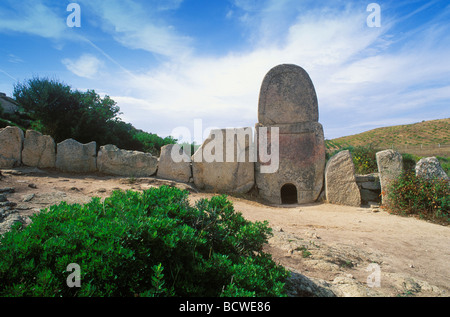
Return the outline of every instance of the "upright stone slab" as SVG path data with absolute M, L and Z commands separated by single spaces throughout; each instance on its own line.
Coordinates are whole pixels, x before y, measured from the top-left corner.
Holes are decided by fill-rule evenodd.
M 82 173 L 97 172 L 96 161 L 96 142 L 91 142 L 87 144 L 82 144 L 72 139 L 69 139 L 57 144 L 56 167 L 58 169 L 65 172 Z
M 342 151 L 332 157 L 327 163 L 325 171 L 325 182 L 326 198 L 329 203 L 342 205 L 355 206 L 357 207 L 361 205 L 361 196 L 359 188 L 356 182 L 354 164 L 350 153 L 347 149 L 346 151 Z
M 393 150 L 387 150 L 376 153 L 376 157 L 378 168 L 380 180 L 381 189 L 382 197 L 382 205 L 389 205 L 389 189 L 393 181 L 397 179 L 401 175 L 403 171 L 403 160 L 401 154 Z
M 156 173 L 158 165 L 158 159 L 149 153 L 134 151 L 123 150 L 118 148 L 114 145 L 105 145 L 100 148 L 97 159 L 97 167 L 99 172 L 112 175 L 131 177 L 148 177 L 153 175 Z
M 209 136 L 195 153 L 192 158 L 192 166 L 194 185 L 201 190 L 217 193 L 246 193 L 251 190 L 254 185 L 254 159 L 252 159 L 254 153 L 251 128 L 242 128 L 240 129 L 226 129 L 212 130 Z
M 440 179 L 449 180 L 448 176 L 445 172 L 440 164 L 439 160 L 435 157 L 429 157 L 421 159 L 417 162 L 415 170 L 417 176 L 427 179 L 432 179 L 436 178 Z
M 175 144 L 170 144 L 162 147 L 158 165 L 157 177 L 171 180 L 188 183 L 192 175 L 191 168 L 191 158 L 183 151 L 179 145 Z
M 56 159 L 56 145 L 54 141 L 50 136 L 44 135 L 37 131 L 31 130 L 27 130 L 26 135 L 24 141 L 24 146 L 22 152 L 22 163 L 27 166 L 33 167 L 44 168 L 54 168 Z
M 298 203 L 302 204 L 315 202 L 319 196 L 323 186 L 325 162 L 325 149 L 323 128 L 319 121 L 317 96 L 312 82 L 306 71 L 297 65 L 285 65 L 275 66 L 264 78 L 261 88 L 259 101 L 258 116 L 259 122 L 256 126 L 258 153 L 255 168 L 255 177 L 260 196 L 269 202 L 277 204 L 286 203 Z M 278 157 L 278 167 L 276 171 L 265 172 L 264 168 L 267 164 L 262 158 L 262 152 L 268 152 L 278 149 Z M 268 139 L 267 148 L 261 143 L 261 138 Z M 278 139 L 271 136 L 278 131 Z
M 21 129 L 17 127 L 9 126 L 0 130 L 0 168 L 11 168 L 17 166 L 21 164 L 24 135 Z

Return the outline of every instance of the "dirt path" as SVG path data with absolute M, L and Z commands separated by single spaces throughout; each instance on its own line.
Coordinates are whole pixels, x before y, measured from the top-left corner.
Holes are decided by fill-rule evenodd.
M 391 215 L 384 211 L 374 213 L 371 209 L 339 206 L 328 204 L 317 204 L 285 207 L 264 205 L 254 201 L 231 197 L 236 210 L 242 213 L 244 217 L 252 221 L 268 221 L 275 233 L 265 250 L 278 262 L 293 271 L 292 280 L 296 284 L 292 295 L 351 296 L 450 296 L 450 228 L 421 220 Z M 95 175 L 84 176 L 23 168 L 12 170 L 3 170 L 0 188 L 14 187 L 14 192 L 6 194 L 8 201 L 16 203 L 13 211 L 15 217 L 20 216 L 24 218 L 44 208 L 64 200 L 70 203 L 84 203 L 89 201 L 91 196 L 106 197 L 115 189 L 125 189 L 143 190 L 152 187 L 167 184 L 191 191 L 190 201 L 212 196 L 212 194 L 198 193 L 189 185 L 149 178 L 136 179 Z M 0 221 L 4 223 L 9 219 L 7 212 Z
M 271 242 L 270 252 L 284 265 L 292 268 L 309 277 L 318 278 L 333 284 L 348 284 L 340 295 L 363 296 L 368 295 L 375 296 L 379 295 L 394 296 L 398 295 L 447 296 L 450 284 L 450 228 L 415 219 L 396 216 L 383 211 L 375 213 L 371 209 L 339 206 L 328 204 L 319 204 L 289 208 L 269 207 L 258 204 L 253 204 L 240 200 L 235 200 L 235 207 L 248 219 L 254 221 L 268 220 L 272 228 L 277 231 Z M 366 271 L 371 263 L 379 264 L 381 288 L 367 288 L 367 279 L 374 271 Z

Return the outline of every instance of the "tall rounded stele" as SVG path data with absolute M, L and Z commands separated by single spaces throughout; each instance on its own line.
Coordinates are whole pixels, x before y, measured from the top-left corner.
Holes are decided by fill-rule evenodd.
M 312 80 L 304 69 L 296 65 L 284 64 L 275 67 L 268 72 L 263 81 L 260 93 L 258 111 L 258 118 L 259 122 L 256 126 L 258 153 L 258 161 L 255 165 L 255 178 L 260 196 L 271 203 L 278 204 L 303 204 L 315 202 L 319 196 L 323 186 L 325 162 L 325 148 L 323 128 L 319 121 L 319 116 L 317 96 Z M 261 167 L 271 163 L 261 162 L 260 151 L 270 152 L 271 145 L 269 141 L 267 150 L 260 148 L 259 137 L 267 129 L 268 133 L 267 140 L 271 140 L 270 136 L 274 128 L 278 128 L 279 134 L 278 144 L 279 152 L 279 166 L 277 171 L 272 173 L 264 173 Z

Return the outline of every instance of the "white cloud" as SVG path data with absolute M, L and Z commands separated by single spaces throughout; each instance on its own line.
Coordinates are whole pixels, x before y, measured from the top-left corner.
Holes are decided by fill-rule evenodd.
M 191 126 L 194 119 L 203 119 L 206 125 L 214 125 L 222 128 L 236 126 L 253 126 L 257 121 L 257 113 L 259 90 L 264 76 L 273 67 L 282 63 L 295 63 L 305 68 L 316 81 L 316 86 L 326 97 L 329 93 L 318 86 L 322 83 L 326 84 L 329 77 L 351 59 L 376 41 L 380 32 L 366 32 L 361 27 L 357 28 L 358 16 L 342 16 L 329 20 L 310 17 L 298 19 L 296 24 L 286 30 L 284 46 L 259 46 L 249 53 L 233 53 L 220 57 L 199 57 L 191 56 L 186 60 L 172 60 L 135 78 L 128 78 L 127 86 L 132 88 L 128 93 L 141 101 L 118 98 L 119 105 L 127 116 L 142 127 L 147 124 L 149 130 L 156 128 L 164 134 L 169 134 L 172 129 L 178 126 Z M 170 119 L 166 121 L 157 119 L 168 116 Z M 352 42 L 355 37 L 360 37 L 358 43 Z
M 89 54 L 85 54 L 81 56 L 77 60 L 73 60 L 68 58 L 62 60 L 62 62 L 66 67 L 70 71 L 80 77 L 89 78 L 94 78 L 98 73 L 101 68 L 104 64 L 103 62 L 94 56 Z
M 57 39 L 61 38 L 68 29 L 64 19 L 40 1 L 23 1 L 17 2 L 9 1 L 9 9 L 6 5 L 1 8 L 0 13 L 0 31 L 9 31 L 25 33 L 41 36 L 45 38 Z
M 108 54 L 92 42 L 97 40 L 72 31 L 65 25 L 66 11 L 58 12 L 58 6 L 48 7 L 43 0 L 19 1 L 7 0 L 0 10 L 0 32 L 20 32 L 57 40 L 59 46 L 72 39 L 90 44 L 108 64 L 93 55 L 85 54 L 76 59 L 68 58 L 61 60 L 68 70 L 80 77 L 93 79 L 117 101 L 127 121 L 144 130 L 166 135 L 179 126 L 192 127 L 194 119 L 203 119 L 205 126 L 229 127 L 252 126 L 256 123 L 259 91 L 264 75 L 274 66 L 284 63 L 292 63 L 304 67 L 313 80 L 319 99 L 320 122 L 324 125 L 326 137 L 337 137 L 388 124 L 449 117 L 450 53 L 449 23 L 450 6 L 424 21 L 424 14 L 439 2 L 435 0 L 399 17 L 391 16 L 384 9 L 389 6 L 394 9 L 406 6 L 404 1 L 382 5 L 382 28 L 367 28 L 367 2 L 292 0 L 234 0 L 227 12 L 228 23 L 239 23 L 249 44 L 246 52 L 232 52 L 226 55 L 203 57 L 195 55 L 195 34 L 183 34 L 183 30 L 174 28 L 165 18 L 171 11 L 179 9 L 183 5 L 183 0 L 158 0 L 137 2 L 133 0 L 78 0 L 82 8 L 83 26 L 99 27 L 110 37 L 127 48 L 155 53 L 161 63 L 157 67 L 143 64 L 139 74 L 121 66 L 126 64 L 119 54 Z M 5 77 L 14 78 L 3 69 L 0 73 Z M 14 56 L 7 57 L 9 61 L 20 61 Z M 116 71 L 120 72 L 120 76 L 110 76 Z
M 181 5 L 182 1 L 178 0 L 166 1 L 155 1 L 146 3 L 147 7 L 144 7 L 139 3 L 129 0 L 124 1 L 112 0 L 107 1 L 99 0 L 79 0 L 82 5 L 91 9 L 89 11 L 100 17 L 103 30 L 111 35 L 117 42 L 126 47 L 132 49 L 140 49 L 167 57 L 179 57 L 188 55 L 191 51 L 190 44 L 191 39 L 187 36 L 181 35 L 169 24 L 167 24 L 155 14 L 163 11 L 176 9 Z
M 368 28 L 365 24 L 368 12 L 349 9 L 337 13 L 332 10 L 323 15 L 316 12 L 300 14 L 282 36 L 284 45 L 276 44 L 256 46 L 252 52 L 213 58 L 191 58 L 187 61 L 172 61 L 148 72 L 131 84 L 141 99 L 147 103 L 134 114 L 130 111 L 130 118 L 149 113 L 148 129 L 156 128 L 167 134 L 176 126 L 191 126 L 195 118 L 202 118 L 207 124 L 221 127 L 240 126 L 253 126 L 257 121 L 257 107 L 260 86 L 264 76 L 271 67 L 284 63 L 294 63 L 305 68 L 313 80 L 319 99 L 320 121 L 324 126 L 326 136 L 330 138 L 356 133 L 379 126 L 412 122 L 450 116 L 448 108 L 441 105 L 449 102 L 450 65 L 448 61 L 449 41 L 442 41 L 444 32 L 448 32 L 448 27 L 431 23 L 426 29 L 419 30 L 413 37 L 407 38 L 394 34 L 395 20 L 391 19 L 380 28 Z M 168 117 L 164 124 L 150 118 Z M 435 37 L 423 37 L 431 32 Z M 256 5 L 252 2 L 245 2 L 247 6 Z M 140 121 L 142 127 L 147 123 Z M 426 38 L 421 42 L 417 41 L 421 38 Z
M 141 129 L 167 136 L 176 128 L 182 126 L 193 129 L 194 119 L 202 119 L 204 127 L 253 127 L 257 120 L 259 90 L 264 76 L 272 67 L 284 63 L 292 63 L 304 67 L 313 80 L 319 99 L 320 122 L 324 125 L 325 135 L 330 138 L 356 133 L 380 126 L 449 117 L 450 65 L 448 54 L 450 46 L 448 35 L 449 27 L 440 20 L 433 20 L 402 33 L 396 33 L 396 19 L 383 16 L 382 28 L 368 28 L 366 24 L 366 5 L 334 8 L 314 7 L 306 11 L 306 5 L 292 6 L 296 2 L 282 1 L 266 1 L 262 6 L 260 1 L 238 0 L 229 19 L 240 20 L 244 17 L 249 39 L 256 39 L 247 52 L 233 52 L 223 56 L 197 57 L 194 52 L 194 40 L 172 28 L 161 19 L 157 19 L 133 1 L 91 1 L 82 4 L 90 7 L 101 18 L 103 29 L 122 45 L 132 49 L 141 49 L 168 57 L 156 67 L 147 66 L 147 71 L 133 73 L 120 67 L 124 75 L 99 77 L 105 91 L 117 102 L 123 113 L 123 119 Z M 76 60 L 65 59 L 64 63 L 68 69 L 79 76 L 90 78 L 101 76 L 100 71 L 104 65 L 94 56 L 84 55 Z M 276 24 L 287 10 L 291 10 L 285 22 Z M 117 66 L 118 62 L 91 43 L 98 50 Z M 174 1 L 165 10 L 175 9 L 181 4 Z M 271 23 L 277 26 L 270 30 Z

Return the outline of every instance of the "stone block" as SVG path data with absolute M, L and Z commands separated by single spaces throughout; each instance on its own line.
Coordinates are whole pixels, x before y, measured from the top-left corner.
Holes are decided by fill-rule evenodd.
M 347 149 L 346 151 L 342 151 L 333 156 L 328 162 L 325 169 L 325 182 L 326 198 L 329 203 L 352 206 L 361 206 L 361 196 L 359 188 L 356 182 L 354 164 L 350 153 Z
M 212 130 L 209 136 L 195 153 L 192 158 L 192 170 L 194 183 L 198 189 L 218 193 L 246 193 L 252 189 L 254 185 L 254 152 L 251 128 L 241 128 L 239 129 L 224 129 Z
M 0 130 L 0 168 L 12 168 L 21 165 L 22 157 L 22 152 L 24 136 L 23 132 L 20 128 L 16 127 L 9 126 Z
M 440 163 L 436 157 L 426 157 L 428 158 L 423 158 L 417 162 L 415 169 L 416 175 L 423 178 L 428 179 L 436 179 L 434 178 L 440 179 L 449 180 L 448 176 L 445 172 L 440 164 Z
M 175 144 L 170 144 L 162 147 L 158 166 L 157 177 L 160 178 L 183 182 L 188 183 L 192 175 L 191 166 L 191 159 L 182 149 L 179 145 Z
M 54 141 L 50 136 L 44 135 L 36 131 L 32 130 L 27 130 L 26 135 L 24 140 L 24 144 L 22 152 L 22 163 L 27 166 L 33 167 L 44 168 L 54 168 L 56 160 L 56 145 Z
M 99 172 L 112 175 L 131 177 L 148 177 L 153 175 L 157 172 L 158 164 L 158 159 L 150 154 L 137 151 L 131 151 L 119 149 L 114 145 L 105 145 L 100 148 L 97 159 L 97 167 Z
M 382 204 L 388 206 L 389 204 L 389 197 L 388 197 L 391 184 L 402 174 L 403 170 L 403 160 L 401 154 L 393 150 L 384 150 L 386 151 L 377 152 L 376 157 L 378 168 L 380 180 L 381 189 L 382 197 Z
M 91 142 L 87 144 L 82 144 L 72 139 L 68 139 L 64 141 L 57 144 L 56 165 L 55 163 L 56 168 L 64 172 L 83 173 L 97 172 L 96 159 L 96 142 Z

